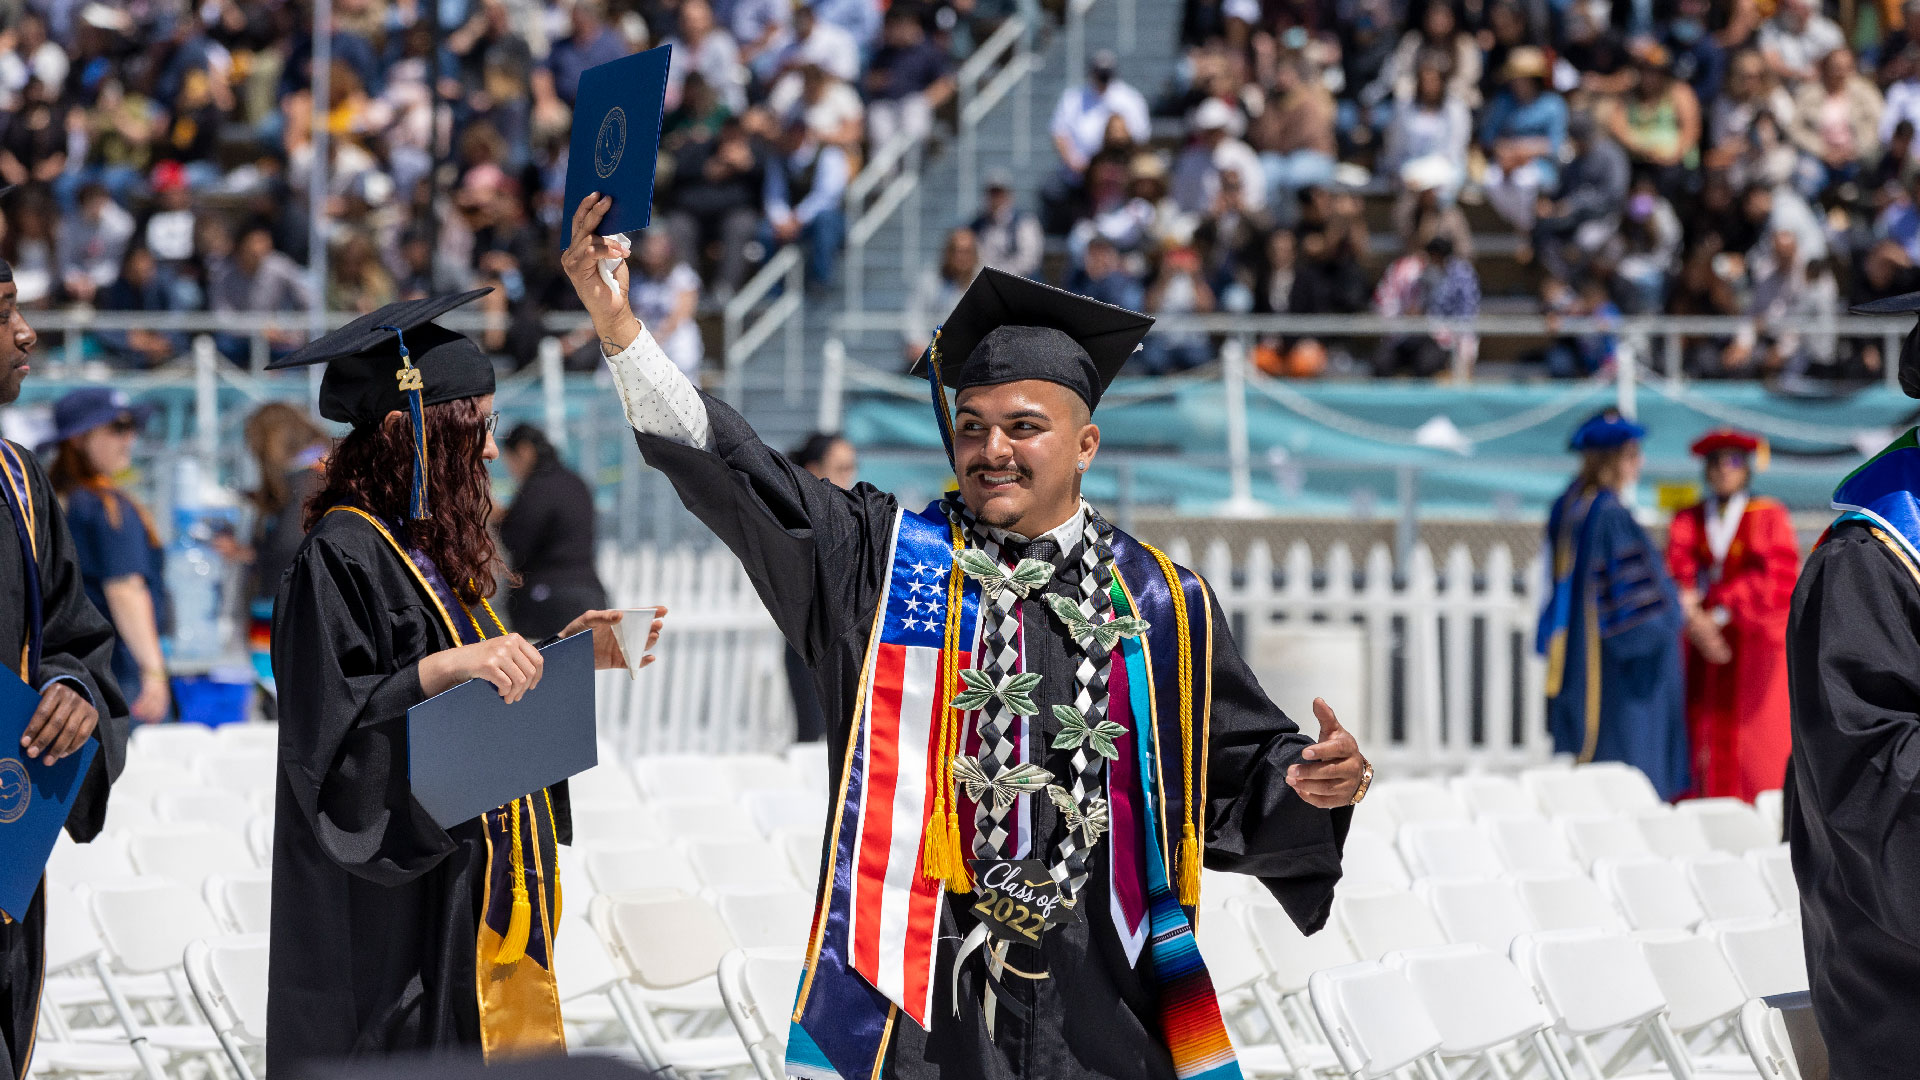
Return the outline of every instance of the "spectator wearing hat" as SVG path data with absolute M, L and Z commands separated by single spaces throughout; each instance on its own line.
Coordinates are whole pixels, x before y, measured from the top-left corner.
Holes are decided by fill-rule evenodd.
M 1781 0 L 1775 14 L 1762 25 L 1757 36 L 1757 44 L 1772 71 L 1791 86 L 1817 78 L 1816 64 L 1829 53 L 1845 47 L 1846 40 L 1839 26 L 1817 10 L 1816 0 Z
M 71 391 L 54 403 L 49 479 L 64 508 L 78 559 L 84 591 L 97 608 L 111 619 L 118 637 L 112 660 L 113 672 L 136 722 L 151 723 L 165 719 L 171 706 L 168 678 L 160 638 L 171 629 L 171 610 L 165 586 L 163 549 L 147 511 L 114 479 L 132 467 L 132 448 L 140 430 L 153 411 L 150 405 L 133 403 L 124 392 L 105 387 L 88 387 Z
M 1600 116 L 1609 133 L 1625 149 L 1636 167 L 1656 175 L 1661 191 L 1673 197 L 1687 190 L 1698 163 L 1701 122 L 1698 101 L 1689 85 L 1672 77 L 1671 57 L 1667 50 L 1652 38 L 1640 38 L 1631 44 L 1632 86 L 1618 99 L 1602 107 Z
M 1238 172 L 1247 207 L 1260 210 L 1266 205 L 1267 175 L 1258 156 L 1249 145 L 1235 135 L 1234 130 L 1241 125 L 1242 118 L 1234 107 L 1219 99 L 1209 97 L 1194 110 L 1190 125 L 1194 135 L 1174 163 L 1171 181 L 1171 196 L 1183 212 L 1202 215 L 1212 205 L 1219 191 L 1221 174 L 1227 171 Z
M 1558 178 L 1558 164 L 1568 124 L 1568 109 L 1562 96 L 1548 87 L 1549 69 L 1545 54 L 1535 47 L 1512 50 L 1507 63 L 1505 86 L 1487 107 L 1480 123 L 1479 140 L 1489 162 L 1484 189 L 1490 204 L 1519 231 L 1529 231 L 1535 217 L 1535 204 L 1539 191 L 1552 189 Z
M 1663 799 L 1674 799 L 1691 789 L 1680 644 L 1683 610 L 1663 559 L 1628 507 L 1641 474 L 1644 428 L 1609 408 L 1576 429 L 1569 447 L 1582 456 L 1579 472 L 1551 509 L 1545 536 L 1553 583 L 1538 625 L 1536 648 L 1547 660 L 1546 684 L 1548 724 L 1556 753 L 1573 754 L 1578 762 L 1624 761 L 1645 773 Z
M 911 9 L 903 5 L 890 10 L 885 21 L 882 47 L 876 51 L 865 79 L 869 143 L 876 152 L 898 137 L 924 138 L 932 132 L 934 112 L 951 99 L 955 86 L 951 56 L 928 39 L 924 25 Z
M 1066 89 L 1055 106 L 1049 129 L 1061 165 L 1042 195 L 1042 223 L 1050 232 L 1064 234 L 1072 224 L 1072 206 L 1083 186 L 1094 156 L 1106 145 L 1109 122 L 1117 116 L 1132 142 L 1145 144 L 1151 133 L 1149 108 L 1143 94 L 1117 76 L 1118 58 L 1109 50 L 1098 50 L 1089 61 L 1086 83 Z
M 1880 124 L 1885 102 L 1875 85 L 1857 72 L 1852 51 L 1837 47 L 1816 62 L 1817 79 L 1802 84 L 1795 96 L 1795 108 L 1787 134 L 1802 153 L 1795 187 L 1811 201 L 1834 186 L 1857 180 L 1864 165 L 1880 152 Z
M 981 264 L 1024 277 L 1035 277 L 1039 273 L 1044 253 L 1044 238 L 1038 217 L 1018 205 L 1012 174 L 1006 169 L 996 167 L 985 176 L 985 206 L 969 225 L 975 236 Z

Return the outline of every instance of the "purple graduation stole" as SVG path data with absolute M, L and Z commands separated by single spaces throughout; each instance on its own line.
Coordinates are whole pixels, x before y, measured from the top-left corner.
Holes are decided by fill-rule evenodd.
M 789 1032 L 787 1073 L 808 1080 L 878 1080 L 900 1014 L 925 1027 L 931 1025 L 931 971 L 944 888 L 921 872 L 921 839 L 933 813 L 930 739 L 942 701 L 935 680 L 948 578 L 953 569 L 950 525 L 936 502 L 922 513 L 901 512 L 892 541 L 889 592 L 877 610 L 829 834 L 831 850 Z M 1114 881 L 1114 927 L 1124 941 L 1143 933 L 1151 976 L 1160 989 L 1159 1023 L 1180 1080 L 1237 1080 L 1239 1071 L 1208 976 L 1192 937 L 1191 910 L 1197 903 L 1197 844 L 1185 838 L 1204 831 L 1203 802 L 1212 645 L 1210 595 L 1197 577 L 1115 530 L 1116 615 L 1130 609 L 1153 624 L 1142 639 L 1125 640 L 1113 673 L 1111 715 L 1129 728 L 1110 784 L 1115 820 L 1111 864 L 1138 882 Z M 963 581 L 958 642 L 976 642 L 980 589 L 970 580 Z M 1184 848 L 1185 862 L 1176 864 L 1167 854 Z M 973 650 L 963 648 L 959 666 L 966 666 Z

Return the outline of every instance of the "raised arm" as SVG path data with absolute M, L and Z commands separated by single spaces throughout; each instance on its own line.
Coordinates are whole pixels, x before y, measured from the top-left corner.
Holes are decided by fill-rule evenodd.
M 818 663 L 834 643 L 867 624 L 885 588 L 888 550 L 898 503 L 890 496 L 864 483 L 846 491 L 811 475 L 765 444 L 735 410 L 701 393 L 666 357 L 624 301 L 628 270 L 623 259 L 613 270 L 620 293 L 608 288 L 599 271 L 599 259 L 620 258 L 623 246 L 593 233 L 612 202 L 608 196 L 588 196 L 573 219 L 573 238 L 562 264 L 594 322 L 625 411 L 646 462 L 667 474 L 685 506 L 705 523 L 740 559 L 782 632 L 810 663 Z

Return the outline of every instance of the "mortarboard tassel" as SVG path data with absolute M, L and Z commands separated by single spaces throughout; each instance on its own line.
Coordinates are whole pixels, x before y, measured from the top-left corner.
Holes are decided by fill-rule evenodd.
M 511 806 L 510 825 L 513 831 L 512 850 L 513 895 L 509 926 L 494 959 L 496 965 L 513 965 L 524 957 L 530 936 L 531 910 L 520 831 L 522 822 L 520 800 L 516 800 Z
M 411 520 L 422 520 L 429 516 L 427 487 L 429 471 L 427 445 L 422 398 L 424 385 L 420 370 L 411 364 L 409 351 L 405 344 L 402 330 L 397 326 L 383 326 L 378 329 L 392 330 L 396 334 L 402 366 L 396 373 L 399 389 L 407 395 L 415 453 L 414 470 L 411 487 L 409 514 Z
M 928 346 L 924 358 L 940 433 L 950 466 L 954 463 L 953 425 L 951 412 L 940 370 L 939 340 L 942 328 L 936 327 L 933 337 Z

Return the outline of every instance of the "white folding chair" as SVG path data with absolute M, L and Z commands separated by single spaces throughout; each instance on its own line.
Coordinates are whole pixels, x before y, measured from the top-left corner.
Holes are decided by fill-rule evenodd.
M 1593 928 L 1624 932 L 1627 928 L 1625 921 L 1598 886 L 1587 876 L 1575 874 L 1555 875 L 1519 875 L 1514 880 L 1522 902 L 1534 923 L 1541 931 Z
M 634 1023 L 622 1013 L 626 1003 L 613 995 L 612 988 L 622 977 L 605 946 L 586 917 L 571 910 L 563 914 L 555 930 L 554 971 L 569 1047 L 600 1047 L 626 1041 Z
M 1582 866 L 1590 870 L 1594 862 L 1601 858 L 1616 858 L 1650 856 L 1653 851 L 1633 821 L 1623 815 L 1585 818 L 1565 817 L 1561 823 L 1571 849 Z
M 197 759 L 193 764 L 198 775 L 209 785 L 219 789 L 240 793 L 259 791 L 272 792 L 277 780 L 278 752 L 274 746 L 258 747 L 236 747 L 220 742 L 217 749 Z
M 1249 1024 L 1246 1018 L 1261 1005 L 1256 989 L 1266 973 L 1243 922 L 1221 911 L 1199 920 L 1195 928 L 1195 943 L 1205 960 L 1221 1013 L 1245 1075 L 1252 1077 L 1292 1077 L 1297 1073 L 1291 1059 L 1265 1023 Z
M 263 934 L 270 932 L 271 873 L 265 869 L 230 875 L 213 875 L 206 879 L 203 890 L 208 906 L 229 932 L 236 934 Z
M 1720 1049 L 1737 1037 L 1733 1022 L 1747 998 L 1719 947 L 1709 938 L 1677 930 L 1636 933 L 1635 938 L 1669 1007 L 1668 1021 L 1695 1066 L 1718 1072 L 1746 1072 L 1744 1051 L 1736 1057 Z
M 225 1049 L 219 1037 L 202 1022 L 180 969 L 187 945 L 198 939 L 219 936 L 219 928 L 196 889 L 172 880 L 142 878 L 119 884 L 103 885 L 91 891 L 87 902 L 104 948 L 93 965 L 125 1036 L 152 1080 L 163 1080 L 167 1065 L 198 1057 L 217 1069 Z M 141 1000 L 139 1010 L 128 996 L 127 976 L 162 976 L 172 994 Z
M 266 1036 L 266 1006 L 268 987 L 268 937 L 264 933 L 195 940 L 184 951 L 184 970 L 196 1003 L 217 1037 L 231 1066 L 242 1080 L 251 1080 L 264 1073 L 264 1062 L 257 1068 L 245 1050 L 264 1048 Z
M 793 1001 L 805 958 L 805 949 L 796 946 L 735 949 L 722 958 L 718 971 L 719 988 L 729 1016 L 745 1048 L 758 1080 L 786 1080 L 785 1053 Z
M 1411 879 L 1392 842 L 1371 831 L 1355 831 L 1349 833 L 1342 857 L 1342 878 L 1339 884 L 1340 891 L 1370 891 L 1384 889 L 1404 889 L 1410 886 Z
M 1782 912 L 1799 911 L 1799 892 L 1792 865 L 1789 847 L 1784 843 L 1772 847 L 1756 849 L 1747 852 L 1745 858 L 1761 876 Z
M 265 750 L 278 751 L 278 723 L 255 721 L 254 722 L 225 724 L 213 729 L 216 745 L 223 751 Z
M 643 890 L 668 889 L 690 894 L 700 890 L 700 879 L 680 847 L 665 844 L 599 841 L 586 845 L 582 850 L 586 873 L 596 893 L 609 894 Z
M 1416 893 L 1425 900 L 1448 939 L 1457 944 L 1480 944 L 1500 955 L 1506 954 L 1515 936 L 1538 929 L 1512 880 L 1490 878 L 1474 880 L 1425 880 L 1416 885 Z
M 784 758 L 772 755 L 756 754 L 735 754 L 721 757 L 722 770 L 733 790 L 742 794 L 765 790 L 783 790 L 794 786 L 792 769 Z M 807 785 L 805 789 L 815 800 L 824 798 L 825 784 Z
M 1809 978 L 1799 920 L 1790 916 L 1781 915 L 1769 918 L 1723 920 L 1706 924 L 1701 931 L 1718 945 L 1748 997 L 1764 997 L 1808 990 Z
M 1783 834 L 1784 807 L 1782 789 L 1775 788 L 1756 793 L 1753 805 L 1772 835 L 1777 839 Z
M 157 792 L 194 790 L 201 782 L 187 764 L 165 759 L 143 760 L 133 756 L 138 750 L 130 750 L 126 769 L 113 785 L 104 826 L 109 832 L 126 833 L 154 824 L 153 797 Z
M 1689 1075 L 1686 1053 L 1666 1021 L 1666 1002 L 1640 948 L 1622 932 L 1597 929 L 1543 931 L 1518 937 L 1513 945 L 1513 961 L 1556 1019 L 1556 1029 L 1572 1046 L 1575 1058 L 1593 1079 L 1614 1074 L 1602 1068 L 1589 1041 L 1606 1036 L 1642 1034 L 1648 1038 L 1654 1054 L 1675 1077 Z
M 785 756 L 794 781 L 801 787 L 821 791 L 826 791 L 829 772 L 828 752 L 825 742 L 795 743 L 788 747 Z
M 129 853 L 136 869 L 141 875 L 167 878 L 198 890 L 207 877 L 214 875 L 235 875 L 257 869 L 253 854 L 238 831 L 203 824 L 188 825 L 156 825 L 134 831 L 128 838 Z
M 827 803 L 818 791 L 789 787 L 785 788 L 757 788 L 744 792 L 742 800 L 756 826 L 763 835 L 771 838 L 784 829 L 807 829 L 818 835 L 827 822 Z
M 763 835 L 744 805 L 737 801 L 725 802 L 705 802 L 655 801 L 652 806 L 661 837 L 679 841 L 736 840 L 758 840 Z
M 623 977 L 611 991 L 624 1003 L 621 1018 L 636 1049 L 649 1068 L 703 1072 L 730 1069 L 750 1064 L 744 1048 L 736 1036 L 680 1035 L 681 1027 L 671 1022 L 673 1014 L 716 1012 L 723 1009 L 715 979 L 720 959 L 736 946 L 723 920 L 708 902 L 696 896 L 656 892 L 597 896 L 588 917 Z
M 218 740 L 212 728 L 196 723 L 167 722 L 152 724 L 134 724 L 130 733 L 128 760 L 166 761 L 182 766 L 189 766 L 199 757 L 218 751 Z
M 1663 805 L 1631 815 L 1652 853 L 1663 858 L 1688 858 L 1707 854 L 1714 850 L 1698 816 L 1680 813 Z
M 754 949 L 768 947 L 800 947 L 807 943 L 814 913 L 813 900 L 808 894 L 797 889 L 785 889 L 754 892 L 732 892 L 720 894 L 716 899 L 716 906 L 734 939 L 743 948 Z
M 80 892 L 49 882 L 43 902 L 46 910 L 45 967 L 39 1018 L 43 1033 L 36 1043 L 30 1075 L 88 1076 L 95 1075 L 135 1075 L 144 1072 L 144 1062 L 120 1036 L 118 1025 L 108 1030 L 90 1024 L 95 1010 L 109 1001 L 93 967 L 103 947 L 80 898 Z
M 1389 844 L 1394 841 L 1401 823 L 1393 807 L 1386 802 L 1369 798 L 1353 808 L 1350 830 L 1350 836 L 1354 833 L 1367 832 L 1382 838 Z
M 1485 833 L 1478 825 L 1464 820 L 1428 823 L 1413 823 L 1402 826 L 1398 840 L 1398 848 L 1403 860 L 1416 877 L 1477 878 L 1498 876 L 1504 870 L 1500 857 Z
M 1708 920 L 1770 917 L 1780 908 L 1760 872 L 1748 861 L 1723 852 L 1684 861 L 1688 876 Z
M 641 805 L 641 798 L 632 778 L 625 770 L 603 758 L 599 764 L 568 779 L 570 803 L 576 814 L 583 808 L 634 808 Z
M 63 830 L 58 835 L 45 870 L 48 883 L 70 887 L 89 886 L 102 882 L 124 880 L 137 874 L 127 850 L 126 838 L 118 834 L 103 832 L 87 843 L 77 843 Z
M 718 755 L 686 754 L 643 755 L 633 760 L 632 771 L 643 796 L 650 801 L 705 802 L 730 800 L 736 793 Z
M 1549 817 L 1603 817 L 1612 813 L 1613 809 L 1594 774 L 1590 770 L 1545 767 L 1524 770 L 1520 777 L 1521 784 L 1530 791 Z
M 260 867 L 270 868 L 272 864 L 273 838 L 273 820 L 270 813 L 255 815 L 246 824 L 245 835 L 248 851 Z
M 780 831 L 770 839 L 781 851 L 795 878 L 811 891 L 817 884 L 821 873 L 823 829 L 787 828 Z
M 1762 998 L 1747 1000 L 1740 1012 L 1739 1025 L 1742 1040 L 1748 1048 L 1751 1058 L 1761 1077 L 1767 1080 L 1803 1080 L 1782 1011 L 1770 1005 Z
M 1382 797 L 1382 801 L 1393 810 L 1394 815 L 1403 826 L 1407 824 L 1470 820 L 1470 814 L 1444 783 L 1436 780 L 1406 779 L 1377 786 L 1370 794 Z
M 1363 959 L 1376 959 L 1392 951 L 1448 944 L 1446 935 L 1425 903 L 1409 890 L 1336 895 L 1333 907 L 1333 918 L 1352 944 L 1356 954 Z
M 689 861 L 704 887 L 712 893 L 754 891 L 799 887 L 787 872 L 781 855 L 766 841 L 755 838 L 746 840 L 688 841 L 684 846 Z
M 602 803 L 583 806 L 572 805 L 570 814 L 573 844 L 586 845 L 601 842 L 632 842 L 637 838 L 658 836 L 658 824 L 651 809 L 640 804 L 615 805 Z
M 1714 849 L 1738 855 L 1753 849 L 1773 846 L 1781 842 L 1780 831 L 1771 828 L 1753 807 L 1735 797 L 1716 797 L 1681 801 L 1675 808 L 1680 812 L 1698 817 Z
M 1301 933 L 1289 914 L 1277 904 L 1256 904 L 1237 898 L 1229 902 L 1224 917 L 1241 921 L 1267 976 L 1254 986 L 1254 991 L 1277 1042 L 1294 1075 L 1309 1076 L 1313 1070 L 1334 1068 L 1337 1060 L 1305 999 L 1311 976 L 1318 971 L 1350 964 L 1358 959 L 1344 933 L 1331 925 L 1310 936 Z
M 1408 979 L 1442 1040 L 1437 1052 L 1444 1059 L 1472 1059 L 1488 1068 L 1490 1077 L 1508 1075 L 1498 1051 L 1525 1046 L 1536 1056 L 1545 1074 L 1555 1080 L 1567 1080 L 1551 1041 L 1552 1018 L 1526 981 L 1506 957 L 1477 944 L 1457 944 L 1390 954 L 1383 963 Z
M 252 806 L 246 796 L 237 791 L 223 788 L 204 787 L 195 789 L 161 791 L 152 796 L 156 819 L 163 824 L 185 826 L 201 825 L 233 832 L 243 831 L 253 814 Z
M 1690 930 L 1706 917 L 1682 865 L 1670 859 L 1638 857 L 1619 859 L 1602 859 L 1595 863 L 1593 876 L 1611 897 L 1614 904 L 1635 930 Z
M 1648 777 L 1637 767 L 1621 762 L 1592 762 L 1578 767 L 1576 771 L 1590 777 L 1603 800 L 1617 813 L 1633 814 L 1665 805 Z
M 1471 774 L 1452 778 L 1449 782 L 1450 791 L 1477 818 L 1497 816 L 1537 816 L 1542 812 L 1537 800 L 1520 782 L 1512 777 L 1492 774 Z
M 1584 869 L 1573 854 L 1564 834 L 1552 820 L 1537 816 L 1503 816 L 1486 817 L 1481 824 L 1508 873 L 1517 874 L 1580 873 Z
M 1436 1055 L 1442 1044 L 1441 1036 L 1424 1007 L 1416 990 L 1405 976 L 1374 961 L 1363 961 L 1315 973 L 1310 979 L 1309 994 L 1315 1012 L 1344 1071 L 1351 1077 L 1378 1078 L 1392 1075 L 1412 1065 L 1428 1079 L 1446 1075 Z

